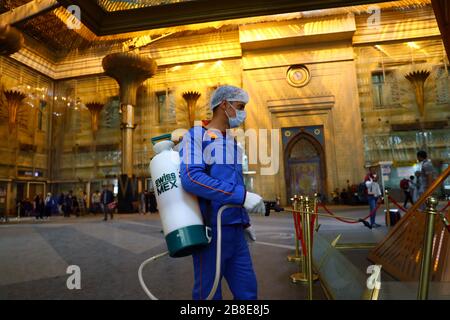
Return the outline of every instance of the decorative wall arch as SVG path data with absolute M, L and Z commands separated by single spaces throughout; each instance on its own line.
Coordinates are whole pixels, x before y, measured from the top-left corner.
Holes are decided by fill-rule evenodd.
M 285 148 L 284 153 L 285 172 L 286 182 L 287 200 L 296 194 L 308 195 L 312 196 L 316 192 L 326 196 L 326 184 L 325 153 L 322 144 L 312 135 L 302 130 L 291 138 Z

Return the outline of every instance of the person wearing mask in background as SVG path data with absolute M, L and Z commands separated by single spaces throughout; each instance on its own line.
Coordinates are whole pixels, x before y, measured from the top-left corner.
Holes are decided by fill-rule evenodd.
M 221 86 L 213 92 L 210 105 L 213 115 L 212 120 L 204 127 L 194 125 L 183 138 L 180 153 L 181 160 L 180 171 L 181 181 L 184 189 L 198 197 L 202 214 L 206 224 L 212 227 L 212 242 L 208 245 L 193 254 L 194 272 L 194 278 L 193 299 L 205 299 L 211 290 L 214 281 L 216 261 L 217 214 L 220 207 L 227 204 L 241 206 L 227 209 L 222 213 L 222 233 L 221 278 L 225 277 L 235 299 L 257 299 L 257 283 L 246 238 L 255 239 L 248 212 L 265 214 L 265 206 L 263 200 L 259 195 L 246 191 L 243 177 L 240 151 L 235 140 L 230 133 L 229 129 L 238 127 L 244 122 L 246 115 L 245 107 L 249 99 L 247 92 L 238 87 L 230 86 Z M 213 299 L 222 299 L 220 282 Z M 206 148 L 215 150 L 215 155 L 207 155 Z

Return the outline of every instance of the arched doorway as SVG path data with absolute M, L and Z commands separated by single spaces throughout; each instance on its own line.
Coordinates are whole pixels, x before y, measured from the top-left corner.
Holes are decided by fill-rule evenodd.
M 305 132 L 301 132 L 294 136 L 285 148 L 285 169 L 287 188 L 287 200 L 296 195 L 307 195 L 312 196 L 316 192 L 322 195 L 326 195 L 326 188 L 325 181 L 326 177 L 324 149 L 318 140 L 311 135 Z

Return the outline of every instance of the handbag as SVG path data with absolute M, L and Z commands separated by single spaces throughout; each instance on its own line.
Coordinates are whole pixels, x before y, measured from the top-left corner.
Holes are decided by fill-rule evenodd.
M 116 202 L 112 202 L 107 205 L 109 209 L 115 209 L 117 207 L 117 203 Z

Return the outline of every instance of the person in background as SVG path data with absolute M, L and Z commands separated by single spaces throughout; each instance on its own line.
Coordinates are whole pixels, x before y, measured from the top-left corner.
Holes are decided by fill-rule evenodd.
M 41 219 L 42 221 L 44 217 L 44 213 L 45 207 L 44 200 L 42 194 L 37 194 L 34 199 L 34 207 L 35 211 L 36 219 Z
M 338 203 L 339 205 L 339 190 L 337 187 L 331 194 L 331 196 L 333 203 L 337 205 Z
M 414 204 L 419 199 L 420 195 L 421 186 L 420 183 L 420 171 L 416 171 L 415 174 L 415 176 L 414 189 L 412 193 L 413 200 Z
M 414 195 L 416 188 L 416 184 L 414 175 L 411 175 L 409 179 L 409 192 L 411 199 L 411 204 L 413 205 L 415 202 Z M 405 207 L 406 209 L 406 206 Z
M 430 159 L 428 159 L 427 154 L 425 151 L 421 150 L 422 151 L 417 152 L 417 158 L 420 163 L 421 167 L 420 174 L 420 192 L 419 197 L 430 187 L 433 182 L 435 178 L 435 170 Z
M 74 198 L 73 196 L 73 192 L 71 189 L 65 198 L 64 209 L 65 210 L 64 212 L 66 217 L 70 217 L 71 213 L 73 213 L 73 202 Z
M 86 214 L 87 204 L 87 193 L 84 191 L 83 191 L 80 196 L 79 203 L 80 208 L 80 212 L 82 215 Z
M 109 213 L 111 221 L 113 218 L 113 210 L 111 207 L 111 203 L 115 202 L 114 201 L 114 196 L 113 191 L 109 190 L 108 185 L 104 185 L 104 188 L 101 194 L 100 201 L 101 201 L 101 205 L 104 215 L 104 221 L 107 221 L 107 216 Z
M 100 202 L 101 195 L 99 191 L 100 190 L 96 190 L 92 195 L 91 200 L 91 212 L 95 213 L 99 213 L 101 211 L 101 207 Z
M 63 206 L 65 201 L 65 196 L 63 192 L 62 191 L 58 198 L 57 202 L 58 210 L 59 214 L 64 214 L 63 210 Z
M 44 204 L 45 208 L 44 210 L 45 212 L 45 217 L 48 219 L 51 215 L 53 211 L 55 206 L 56 206 L 56 202 L 53 197 L 51 193 L 49 192 L 46 197 L 45 200 Z
M 379 185 L 377 181 L 378 181 L 377 174 L 373 173 L 367 178 L 369 179 L 365 182 L 366 184 L 368 196 L 368 199 L 370 214 L 374 209 L 375 211 L 370 217 L 370 224 L 371 228 L 376 228 L 381 226 L 375 222 L 376 220 L 376 211 L 375 209 L 377 205 L 378 199 L 380 198 L 381 194 L 381 190 Z
M 16 205 L 16 216 L 19 217 L 23 217 L 24 215 L 23 202 L 24 201 L 17 198 L 15 199 Z M 2 214 L 6 214 L 6 210 L 1 210 L 0 208 L 1 215 L 0 213 L 0 216 L 2 216 Z M 7 218 L 7 215 L 4 216 Z M 8 221 L 8 219 L 5 220 Z
M 29 198 L 25 198 L 22 202 L 23 214 L 24 216 L 28 217 L 32 215 L 33 209 L 33 205 L 30 200 Z
M 156 213 L 158 212 L 157 205 L 156 197 L 154 191 L 149 191 L 147 195 L 148 203 L 150 213 Z
M 408 201 L 413 205 L 414 204 L 413 202 L 411 190 L 411 183 L 412 185 L 411 177 L 412 177 L 414 180 L 414 176 L 412 176 L 408 179 L 405 178 L 401 180 L 400 185 L 401 188 L 404 193 L 405 198 L 404 201 L 403 207 L 407 209 L 407 205 Z
M 72 210 L 74 211 L 72 211 L 78 219 L 79 215 L 80 217 L 80 206 L 78 198 L 75 196 L 73 196 Z
M 146 202 L 147 194 L 147 190 L 143 190 L 140 195 L 140 213 L 142 214 L 146 214 L 147 212 L 147 200 Z

